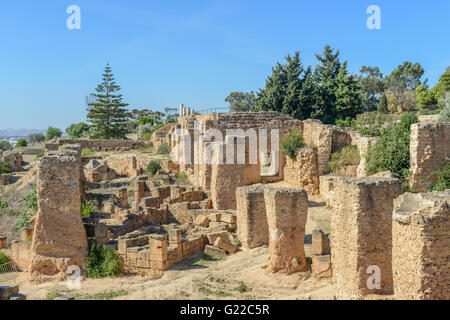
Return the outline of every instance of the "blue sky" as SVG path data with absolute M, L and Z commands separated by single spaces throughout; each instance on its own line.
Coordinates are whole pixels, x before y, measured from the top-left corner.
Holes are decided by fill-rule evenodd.
M 266 1 L 258 0 L 197 1 L 175 0 L 168 1 L 138 0 L 45 0 L 2 1 L 0 8 L 0 110 L 0 128 L 46 128 L 50 125 L 64 129 L 71 123 L 84 121 L 86 115 L 85 96 L 93 91 L 100 80 L 104 65 L 109 61 L 127 103 L 134 108 L 150 108 L 161 110 L 166 106 L 177 107 L 181 102 L 198 110 L 226 106 L 224 99 L 231 91 L 248 91 L 261 89 L 273 65 L 287 54 L 300 49 L 303 65 L 315 65 L 315 53 L 321 52 L 325 43 L 340 50 L 342 60 L 348 59 L 350 71 L 357 73 L 362 65 L 379 66 L 383 73 L 388 73 L 403 61 L 420 62 L 426 71 L 425 76 L 433 86 L 450 62 L 450 0 L 421 1 L 391 0 Z M 381 30 L 369 30 L 366 25 L 368 5 L 379 5 L 381 12 Z M 78 5 L 81 10 L 81 30 L 70 30 L 66 28 L 68 5 Z

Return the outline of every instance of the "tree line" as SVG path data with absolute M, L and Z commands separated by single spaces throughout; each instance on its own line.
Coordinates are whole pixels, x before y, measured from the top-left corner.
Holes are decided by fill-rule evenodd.
M 446 100 L 444 95 L 450 91 L 450 67 L 442 74 L 437 85 L 430 88 L 427 80 L 421 81 L 425 71 L 419 63 L 412 63 L 407 61 L 397 67 L 388 75 L 383 75 L 378 67 L 362 66 L 359 75 L 351 74 L 347 68 L 347 61 L 341 62 L 339 50 L 334 50 L 327 44 L 321 54 L 316 54 L 317 64 L 314 69 L 310 66 L 304 67 L 301 61 L 300 52 L 296 52 L 292 55 L 288 54 L 283 64 L 278 61 L 272 69 L 272 73 L 267 77 L 264 88 L 256 92 L 233 92 L 224 100 L 229 103 L 230 111 L 275 111 L 290 115 L 295 118 L 302 120 L 310 118 L 318 119 L 327 124 L 337 124 L 348 125 L 353 118 L 362 113 L 374 111 L 396 113 L 400 113 L 404 111 L 422 110 L 428 107 L 443 108 Z

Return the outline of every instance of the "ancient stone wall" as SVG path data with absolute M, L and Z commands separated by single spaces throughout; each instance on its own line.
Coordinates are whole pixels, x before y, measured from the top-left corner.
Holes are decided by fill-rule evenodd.
M 265 202 L 269 232 L 269 256 L 267 268 L 270 272 L 280 272 L 289 274 L 306 268 L 306 260 L 304 252 L 304 240 L 308 209 L 308 198 L 305 190 L 266 187 L 264 191 L 265 193 Z
M 286 157 L 286 164 L 284 168 L 284 180 L 288 185 L 290 187 L 300 189 L 305 189 L 310 194 L 319 194 L 319 179 L 317 157 L 317 152 L 307 147 L 299 149 L 296 159 L 291 159 L 290 157 Z
M 394 294 L 396 299 L 429 299 L 450 300 L 450 294 L 450 218 L 450 190 L 443 192 L 434 192 L 414 194 L 406 193 L 395 200 L 395 208 L 393 214 L 393 224 L 392 229 L 393 237 L 392 264 L 394 284 Z
M 151 146 L 151 141 L 135 140 L 106 139 L 70 139 L 60 138 L 51 141 L 45 145 L 46 150 L 56 150 L 60 146 L 67 144 L 76 144 L 80 145 L 83 149 L 90 148 L 99 149 L 97 148 L 103 149 L 116 150 L 116 148 L 135 149 L 142 147 L 147 147 Z
M 20 153 L 16 152 L 4 152 L 4 153 L 0 155 L 0 160 L 8 163 L 12 172 L 20 170 L 22 167 L 22 163 L 23 159 Z
M 331 199 L 332 216 L 331 223 L 331 257 L 333 277 L 336 284 L 336 298 L 341 299 L 358 299 L 368 294 L 392 294 L 393 287 L 392 272 L 392 218 L 393 202 L 402 192 L 402 186 L 400 180 L 389 178 L 350 178 L 338 177 L 333 180 Z M 369 278 L 376 270 L 380 270 L 380 286 L 368 286 Z
M 264 186 L 249 186 L 247 187 L 241 187 L 236 190 L 237 209 L 236 213 L 237 219 L 237 235 L 243 247 L 251 249 L 263 245 L 267 245 L 269 242 L 269 232 L 267 220 L 264 192 Z
M 35 223 L 32 247 L 32 259 L 29 271 L 35 281 L 42 281 L 63 279 L 69 276 L 65 273 L 69 265 L 76 265 L 83 268 L 87 254 L 87 240 L 81 217 L 81 204 L 80 183 L 81 161 L 77 156 L 77 152 L 67 151 L 66 153 L 58 152 L 50 153 L 38 160 L 37 179 L 37 189 L 38 211 Z
M 410 170 L 412 174 L 410 182 L 412 189 L 416 192 L 422 192 L 426 191 L 435 184 L 437 179 L 436 170 L 444 167 L 450 160 L 450 123 L 420 123 L 411 125 L 410 146 Z

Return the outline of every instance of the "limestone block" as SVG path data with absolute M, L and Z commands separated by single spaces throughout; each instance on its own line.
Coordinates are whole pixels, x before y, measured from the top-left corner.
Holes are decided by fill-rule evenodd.
M 201 214 L 197 216 L 194 222 L 194 224 L 200 226 L 204 227 L 208 227 L 209 223 L 209 218 L 204 215 Z
M 324 278 L 327 278 L 332 276 L 331 269 L 331 256 L 329 255 L 313 255 L 312 258 L 312 270 L 314 274 L 314 276 L 316 280 L 320 280 Z
M 0 236 L 0 249 L 3 249 L 7 247 L 7 237 L 5 236 Z
M 328 237 L 320 230 L 313 230 L 312 235 L 312 254 L 315 255 L 325 255 L 329 254 L 329 244 Z
M 237 250 L 237 246 L 234 245 L 228 241 L 221 238 L 222 237 L 217 237 L 214 243 L 214 246 L 223 250 L 230 254 L 232 254 L 236 252 Z
M 264 189 L 269 232 L 269 250 L 268 271 L 273 272 L 280 272 L 289 274 L 306 268 L 306 261 L 304 251 L 304 243 L 305 227 L 307 219 L 308 207 L 308 199 L 306 191 L 302 190 L 285 188 L 272 188 L 268 187 Z
M 215 242 L 217 238 L 221 238 L 224 240 L 228 241 L 229 239 L 229 235 L 227 231 L 220 231 L 218 232 L 209 233 L 205 236 L 207 236 L 208 242 L 210 245 L 214 245 Z
M 216 257 L 226 256 L 226 254 L 225 250 L 221 249 L 211 245 L 206 245 L 205 248 L 204 253 L 211 256 Z

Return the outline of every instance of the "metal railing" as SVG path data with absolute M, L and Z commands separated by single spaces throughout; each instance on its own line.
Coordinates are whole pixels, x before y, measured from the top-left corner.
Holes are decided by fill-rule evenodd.
M 16 280 L 19 274 L 18 270 L 14 262 L 7 262 L 9 263 L 1 264 L 0 267 L 0 284 L 3 285 L 11 284 L 15 285 L 16 284 Z

